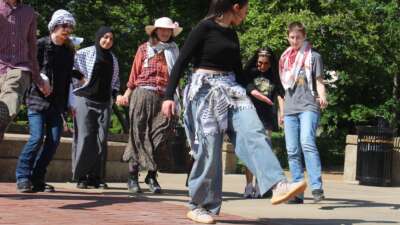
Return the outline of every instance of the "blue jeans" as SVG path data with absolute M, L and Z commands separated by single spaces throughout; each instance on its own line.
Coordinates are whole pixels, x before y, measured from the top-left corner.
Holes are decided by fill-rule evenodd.
M 284 115 L 284 126 L 286 146 L 287 150 L 290 170 L 293 182 L 296 182 L 304 180 L 304 170 L 302 162 L 302 153 L 304 156 L 304 160 L 312 190 L 322 189 L 321 166 L 320 158 L 316 143 L 316 133 L 320 114 L 316 112 L 308 111 L 291 115 Z
M 254 108 L 242 109 L 236 109 L 230 108 L 228 111 L 228 128 L 227 132 L 233 145 L 235 146 L 235 153 L 245 164 L 256 177 L 262 194 L 268 191 L 274 185 L 280 181 L 286 179 L 279 162 L 271 149 L 271 145 L 267 139 L 264 128 Z M 218 214 L 220 210 L 222 201 L 222 147 L 224 134 L 220 133 L 211 135 L 202 136 L 200 131 L 197 135 L 198 144 L 192 149 L 194 152 L 193 156 L 194 162 L 189 179 L 189 195 L 191 199 L 189 203 L 191 209 L 199 207 L 205 208 L 214 214 Z M 195 124 L 195 113 L 197 108 L 202 100 L 201 97 L 193 100 L 187 107 L 189 111 L 188 116 L 185 120 L 185 129 L 193 131 Z M 189 136 L 187 138 L 196 138 Z
M 52 159 L 60 142 L 61 133 L 63 129 L 63 121 L 60 113 L 59 113 L 51 106 L 47 111 L 39 112 L 28 110 L 29 127 L 30 131 L 30 137 L 27 143 L 22 150 L 18 162 L 16 170 L 16 175 L 17 183 L 21 182 L 30 181 L 34 184 L 44 183 L 47 167 Z M 46 137 L 43 144 L 44 135 Z

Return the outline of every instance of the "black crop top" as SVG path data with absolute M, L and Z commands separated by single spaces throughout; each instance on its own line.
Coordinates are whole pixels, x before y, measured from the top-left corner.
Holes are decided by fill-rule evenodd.
M 248 82 L 242 74 L 242 69 L 239 40 L 235 30 L 231 28 L 221 26 L 211 19 L 201 21 L 190 33 L 188 37 L 172 70 L 166 91 L 165 96 L 166 99 L 172 100 L 174 92 L 182 75 L 185 68 L 191 61 L 194 68 L 202 68 L 219 70 L 224 71 L 233 71 L 236 75 L 237 82 L 246 87 Z

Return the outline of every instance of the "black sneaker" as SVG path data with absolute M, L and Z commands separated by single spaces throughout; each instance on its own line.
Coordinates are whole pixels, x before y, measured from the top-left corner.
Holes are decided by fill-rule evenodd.
M 128 186 L 128 191 L 134 194 L 138 193 L 142 193 L 142 191 L 139 185 L 138 176 L 131 175 L 128 177 L 127 188 Z
M 88 182 L 86 178 L 84 179 L 78 179 L 78 181 L 76 187 L 79 189 L 88 189 Z
M 303 198 L 295 197 L 294 198 L 289 200 L 287 203 L 288 204 L 303 204 L 304 203 L 304 199 Z
M 152 171 L 149 171 L 149 172 L 145 179 L 145 183 L 149 186 L 150 193 L 151 192 L 154 194 L 160 194 L 161 192 L 161 187 L 158 182 L 156 178 L 156 172 Z
M 89 176 L 87 181 L 87 185 L 88 187 L 92 187 L 98 189 L 108 189 L 108 186 L 104 181 L 97 177 L 91 177 Z
M 108 189 L 109 188 L 107 184 L 103 181 L 98 180 L 97 182 L 96 180 L 95 188 L 100 189 Z
M 41 184 L 34 184 L 32 188 L 32 191 L 35 192 L 55 192 L 55 190 L 54 186 L 44 183 L 39 183 Z
M 32 185 L 30 181 L 24 181 L 22 182 L 17 182 L 17 191 L 21 193 L 30 193 L 34 192 L 32 190 Z
M 86 181 L 86 185 L 87 183 L 88 188 L 96 188 L 97 182 L 97 180 L 95 178 L 91 176 L 87 176 Z M 83 178 L 82 180 L 84 180 Z
M 317 203 L 321 201 L 325 198 L 324 193 L 322 189 L 316 189 L 312 191 L 312 195 L 313 197 L 314 203 Z

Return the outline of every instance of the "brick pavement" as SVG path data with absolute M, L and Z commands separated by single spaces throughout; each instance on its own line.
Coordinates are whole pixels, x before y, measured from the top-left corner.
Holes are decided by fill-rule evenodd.
M 145 195 L 133 197 L 129 197 L 128 194 L 119 188 L 105 192 L 89 190 L 82 191 L 77 189 L 57 188 L 57 193 L 43 193 L 21 194 L 16 192 L 14 183 L 0 183 L 0 224 L 39 225 L 129 225 L 143 224 L 148 225 L 196 224 L 186 219 L 185 215 L 188 209 L 181 205 L 164 203 L 159 200 L 145 197 Z M 237 216 L 224 214 L 216 218 L 219 224 L 265 224 L 258 221 L 245 219 Z

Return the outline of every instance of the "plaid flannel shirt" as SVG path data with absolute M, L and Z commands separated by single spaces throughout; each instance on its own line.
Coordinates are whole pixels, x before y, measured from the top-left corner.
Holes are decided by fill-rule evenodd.
M 154 87 L 154 89 L 161 93 L 164 93 L 169 79 L 167 62 L 166 61 L 164 54 L 157 54 L 152 58 L 148 61 L 148 65 L 145 68 L 144 61 L 147 55 L 147 42 L 139 46 L 139 47 L 136 53 L 132 67 L 131 73 L 127 85 L 128 88 L 133 89 L 138 86 Z
M 0 71 L 0 75 L 5 74 L 12 69 L 21 69 L 25 71 L 30 71 L 32 75 L 32 79 L 37 85 L 41 86 L 44 82 L 40 77 L 38 63 L 36 57 L 37 52 L 36 41 L 36 30 L 37 24 L 36 20 L 37 16 L 33 8 L 29 7 L 29 6 L 18 3 L 16 7 L 12 8 L 6 1 L 0 0 Z

